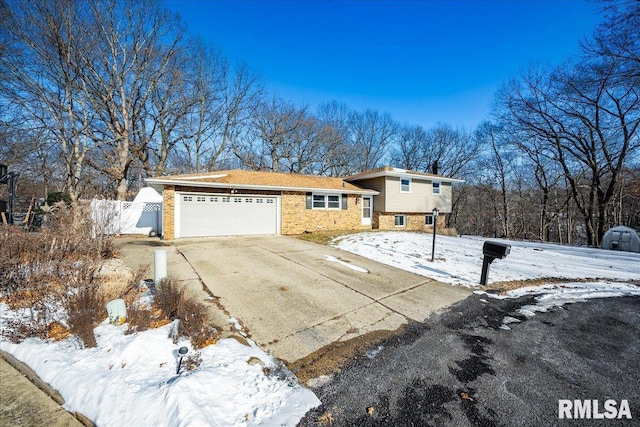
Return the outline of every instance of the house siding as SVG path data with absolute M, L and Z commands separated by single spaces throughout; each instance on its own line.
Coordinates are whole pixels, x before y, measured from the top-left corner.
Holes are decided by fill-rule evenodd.
M 306 193 L 300 192 L 289 192 L 283 191 L 281 201 L 281 233 L 287 235 L 293 235 L 324 230 L 345 230 L 372 229 L 371 225 L 362 225 L 361 208 L 361 195 L 348 195 L 347 209 L 332 210 L 328 209 L 306 209 Z
M 378 177 L 374 178 L 362 180 L 358 180 L 356 184 L 364 188 L 372 189 L 377 191 L 381 194 L 374 196 L 373 201 L 373 205 L 374 211 L 378 211 L 382 212 L 386 211 L 386 194 L 385 177 Z
M 443 213 L 450 213 L 452 201 L 452 188 L 451 183 L 445 182 L 441 182 L 441 195 L 432 195 L 432 180 L 411 178 L 411 189 L 410 193 L 404 193 L 400 191 L 400 177 L 386 177 L 387 181 L 384 203 L 383 204 L 384 209 L 380 209 L 381 212 L 397 212 L 420 213 L 426 213 L 431 212 L 435 206 Z
M 443 213 L 451 213 L 452 199 L 452 184 L 449 182 L 441 182 L 441 195 L 432 195 L 432 180 L 411 177 L 411 193 L 404 193 L 400 191 L 400 177 L 386 176 L 375 178 L 359 180 L 355 181 L 356 184 L 364 188 L 369 188 L 380 192 L 380 194 L 374 197 L 374 211 L 383 212 L 401 212 L 422 214 L 429 213 L 436 207 Z

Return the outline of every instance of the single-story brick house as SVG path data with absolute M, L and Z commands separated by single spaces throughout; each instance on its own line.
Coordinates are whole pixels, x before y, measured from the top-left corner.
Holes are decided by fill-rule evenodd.
M 291 235 L 322 230 L 394 229 L 429 230 L 433 225 L 432 210 L 436 207 L 443 213 L 451 213 L 452 183 L 463 181 L 442 176 L 385 167 L 342 178 L 243 170 L 225 170 L 205 173 L 147 178 L 147 183 L 163 194 L 163 239 L 228 235 L 279 234 Z

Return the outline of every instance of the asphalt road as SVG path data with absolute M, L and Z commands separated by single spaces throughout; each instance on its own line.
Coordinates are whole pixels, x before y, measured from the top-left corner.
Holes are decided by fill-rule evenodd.
M 306 415 L 299 425 L 366 426 L 455 426 L 640 425 L 640 297 L 600 299 L 567 305 L 525 320 L 514 311 L 533 300 L 529 297 L 512 300 L 487 299 L 487 303 L 480 301 L 480 296 L 475 295 L 420 324 L 413 324 L 401 335 L 393 337 L 354 360 L 328 383 L 314 390 L 324 404 Z M 622 399 L 628 400 L 633 420 L 566 420 L 558 418 L 558 399 L 598 399 L 601 406 L 606 399 L 616 399 L 619 408 Z M 505 314 L 521 318 L 523 323 L 511 324 L 512 330 L 498 329 Z

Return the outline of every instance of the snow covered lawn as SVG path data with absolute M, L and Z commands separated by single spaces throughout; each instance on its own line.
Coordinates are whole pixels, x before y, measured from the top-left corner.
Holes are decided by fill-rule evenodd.
M 270 356 L 250 342 L 251 346 L 246 346 L 233 339 L 226 339 L 195 352 L 186 341 L 175 344 L 168 337 L 173 324 L 131 335 L 124 335 L 126 325 L 114 326 L 105 321 L 96 328 L 98 348 L 80 349 L 73 338 L 57 342 L 48 342 L 38 339 L 29 339 L 19 344 L 0 340 L 0 347 L 28 365 L 45 381 L 60 392 L 68 410 L 81 412 L 99 426 L 229 426 L 261 425 L 294 426 L 309 409 L 321 404 L 313 392 L 300 386 L 295 377 Z M 183 369 L 176 375 L 178 350 L 182 346 L 188 347 L 191 355 L 202 360 L 194 370 Z M 2 303 L 0 307 L 0 320 L 17 315 Z
M 471 287 L 478 286 L 482 264 L 482 245 L 487 240 L 511 244 L 511 253 L 504 260 L 496 260 L 491 264 L 488 283 L 534 279 L 606 279 L 623 281 L 628 280 L 640 280 L 640 254 L 543 243 L 514 241 L 465 236 L 461 237 L 436 236 L 435 262 L 431 263 L 432 234 L 401 232 L 376 232 L 354 234 L 338 240 L 334 245 L 339 248 L 379 262 L 447 283 Z

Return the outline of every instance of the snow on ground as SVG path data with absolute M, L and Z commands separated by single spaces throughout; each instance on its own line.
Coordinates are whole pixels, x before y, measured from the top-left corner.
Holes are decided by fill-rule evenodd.
M 363 273 L 368 273 L 370 272 L 366 269 L 362 267 L 357 266 L 341 260 L 338 258 L 329 255 L 325 255 L 325 259 L 330 262 L 335 262 L 350 269 Z
M 174 344 L 168 336 L 174 324 L 131 335 L 124 335 L 126 325 L 114 326 L 105 321 L 96 328 L 98 347 L 90 349 L 80 349 L 73 337 L 56 343 L 31 338 L 19 344 L 0 340 L 0 347 L 28 365 L 46 382 L 59 391 L 64 398 L 66 409 L 81 412 L 99 426 L 196 426 L 295 425 L 308 410 L 321 403 L 313 392 L 299 385 L 296 378 L 269 355 L 250 342 L 251 346 L 246 346 L 233 339 L 224 339 L 215 344 L 194 352 L 187 341 Z M 187 356 L 192 355 L 201 359 L 200 365 L 193 370 L 183 369 L 176 375 L 178 350 L 182 345 L 190 348 Z M 4 304 L 0 304 L 0 321 L 16 315 Z M 267 368 L 272 372 L 267 376 L 262 369 Z
M 535 295 L 535 304 L 525 305 L 515 311 L 526 318 L 534 316 L 536 312 L 545 312 L 552 308 L 562 306 L 569 303 L 583 302 L 589 299 L 626 296 L 640 296 L 640 287 L 631 284 L 600 281 L 598 282 L 587 282 L 552 284 L 537 286 L 525 287 L 509 291 L 502 295 L 498 295 L 475 290 L 476 294 L 484 294 L 492 298 L 504 299 L 509 298 L 517 298 L 528 295 Z M 519 319 L 509 316 L 504 317 L 501 328 L 507 330 L 511 329 L 507 324 L 520 322 Z
M 432 234 L 400 232 L 356 233 L 333 243 L 339 248 L 379 262 L 447 283 L 471 287 L 478 286 L 483 261 L 482 250 L 483 243 L 488 240 L 511 245 L 511 252 L 504 260 L 497 259 L 490 266 L 488 283 L 544 278 L 585 279 L 640 280 L 640 254 L 627 252 L 611 251 L 594 248 L 567 246 L 545 243 L 514 241 L 465 236 L 461 237 L 436 236 L 435 262 L 431 263 Z

